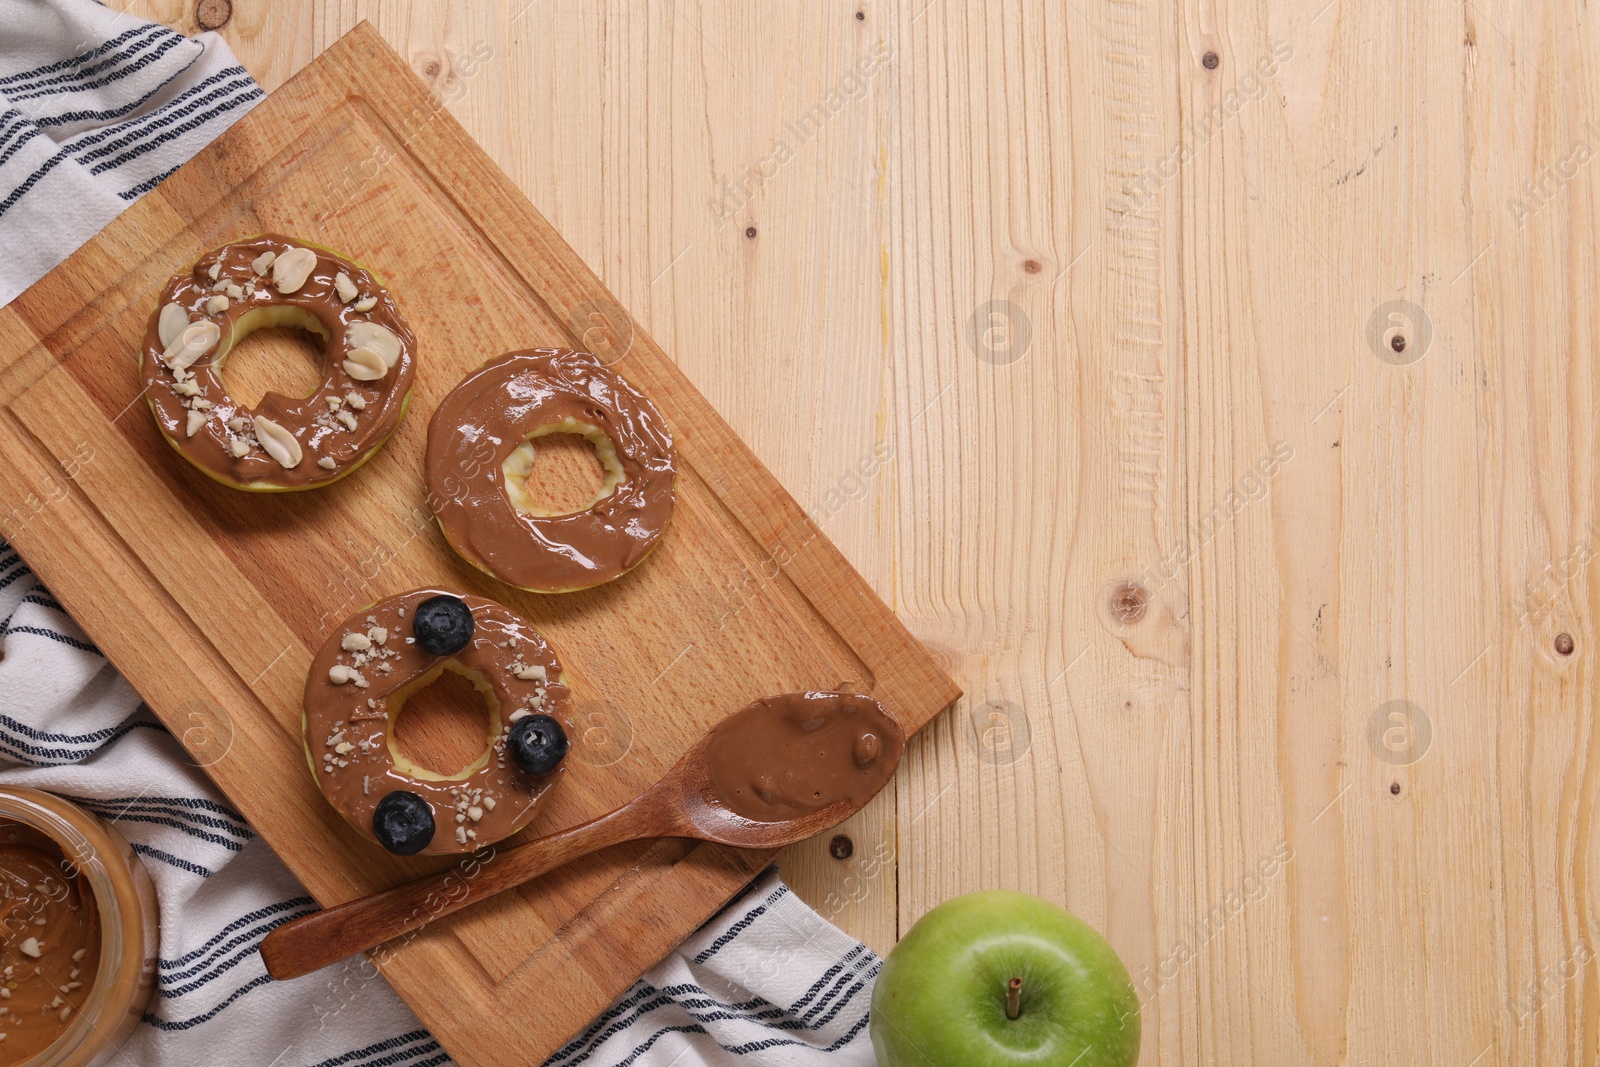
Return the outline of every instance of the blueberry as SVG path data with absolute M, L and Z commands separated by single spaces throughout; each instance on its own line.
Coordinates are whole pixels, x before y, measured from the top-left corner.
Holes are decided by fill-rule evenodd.
M 513 762 L 522 770 L 531 775 L 543 775 L 555 770 L 567 753 L 569 745 L 567 737 L 560 723 L 549 715 L 535 714 L 522 717 L 511 725 L 507 746 Z
M 435 655 L 451 655 L 464 649 L 471 641 L 475 628 L 471 610 L 462 599 L 449 595 L 439 595 L 420 602 L 413 613 L 412 626 L 417 644 L 428 653 Z
M 380 844 L 393 853 L 400 855 L 411 855 L 419 852 L 431 842 L 435 832 L 435 824 L 431 808 L 419 794 L 403 790 L 395 790 L 383 797 L 377 805 L 373 817 L 373 831 Z

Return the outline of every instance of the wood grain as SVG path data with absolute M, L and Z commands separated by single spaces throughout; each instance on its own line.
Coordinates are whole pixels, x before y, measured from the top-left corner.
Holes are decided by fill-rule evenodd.
M 558 789 L 523 839 L 595 817 L 643 791 L 715 723 L 757 697 L 803 689 L 863 689 L 879 696 L 909 730 L 920 728 L 960 692 L 658 347 L 367 25 L 359 26 L 296 75 L 219 140 L 0 314 L 0 445 L 13 463 L 0 479 L 0 529 L 313 894 L 328 905 L 412 879 L 449 862 L 391 857 L 357 835 L 328 807 L 303 767 L 300 698 L 312 652 L 342 618 L 391 591 L 438 585 L 494 597 L 531 620 L 556 646 L 577 699 L 575 746 Z M 478 574 L 450 553 L 429 516 L 420 479 L 427 418 L 410 418 L 358 477 L 316 494 L 242 494 L 208 482 L 174 456 L 147 415 L 131 361 L 162 284 L 208 248 L 262 231 L 308 234 L 379 268 L 417 335 L 421 357 L 412 410 L 425 412 L 485 357 L 530 344 L 578 344 L 605 325 L 603 357 L 652 398 L 673 429 L 680 466 L 672 533 L 639 570 L 598 589 L 553 598 L 518 593 Z M 614 847 L 388 946 L 374 956 L 383 973 L 463 1067 L 535 1062 L 547 1056 L 751 878 L 772 852 L 645 842 Z M 537 999 L 541 1012 L 508 1032 L 500 1018 Z
M 1595 370 L 1600 73 L 1593 18 L 1574 2 L 1435 4 L 1362 0 L 1014 3 L 890 0 L 752 6 L 716 0 L 594 5 L 240 1 L 224 34 L 257 77 L 274 86 L 364 16 L 418 68 L 448 82 L 480 42 L 495 55 L 448 106 L 634 313 L 970 695 L 911 748 L 895 797 L 859 820 L 852 860 L 832 861 L 819 841 L 785 867 L 805 898 L 880 949 L 937 901 L 986 885 L 1039 891 L 1106 929 L 1142 989 L 1146 1062 L 1588 1064 L 1600 1057 L 1594 842 Z M 762 181 L 728 221 L 711 205 L 882 41 L 895 58 Z M 1368 339 L 1369 321 L 1394 299 L 1421 308 L 1403 366 Z M 988 301 L 1004 299 L 1014 346 L 978 359 L 969 329 Z M 133 7 L 192 29 L 188 4 L 142 0 Z M 1429 748 L 1406 766 L 1403 740 L 1429 724 Z

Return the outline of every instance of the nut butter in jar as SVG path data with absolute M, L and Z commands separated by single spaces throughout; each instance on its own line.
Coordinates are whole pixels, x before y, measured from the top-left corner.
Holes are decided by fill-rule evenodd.
M 139 1021 L 151 996 L 158 949 L 157 903 L 152 882 L 126 840 L 92 814 L 54 795 L 27 788 L 0 788 L 0 1036 L 0 1067 L 87 1067 L 110 1062 Z

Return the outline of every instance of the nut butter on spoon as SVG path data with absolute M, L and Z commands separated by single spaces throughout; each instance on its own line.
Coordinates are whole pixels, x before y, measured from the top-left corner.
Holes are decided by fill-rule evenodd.
M 278 927 L 263 940 L 260 951 L 270 975 L 280 980 L 301 976 L 377 945 L 605 847 L 639 839 L 673 837 L 704 840 L 741 848 L 775 848 L 797 843 L 843 821 L 866 804 L 891 778 L 904 751 L 905 731 L 883 705 L 868 695 L 812 691 L 762 698 L 707 732 L 654 786 L 629 803 L 588 823 L 524 844 L 484 860 L 472 856 L 444 872 L 321 911 Z

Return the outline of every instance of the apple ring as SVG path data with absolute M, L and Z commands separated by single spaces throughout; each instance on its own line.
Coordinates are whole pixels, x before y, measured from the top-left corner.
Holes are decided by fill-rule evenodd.
M 560 771 L 571 723 L 571 694 L 554 651 L 523 619 L 491 600 L 424 588 L 385 599 L 352 616 L 332 633 L 313 659 L 304 694 L 303 739 L 312 774 L 330 804 L 362 834 L 400 855 L 468 853 L 516 833 L 531 820 Z M 394 734 L 395 721 L 408 698 L 437 679 L 446 669 L 467 677 L 483 696 L 488 710 L 484 750 L 473 762 L 451 774 L 425 768 L 399 749 Z M 549 742 L 541 749 L 520 742 L 531 732 Z M 396 840 L 396 824 L 412 836 Z
M 448 542 L 467 562 L 514 587 L 542 593 L 573 591 L 609 582 L 640 564 L 657 544 L 670 521 L 675 501 L 675 460 L 672 438 L 661 415 L 645 396 L 589 353 L 550 348 L 509 352 L 476 369 L 442 400 L 430 423 L 426 461 L 429 502 Z M 549 514 L 533 504 L 524 487 L 536 438 L 554 432 L 577 433 L 592 442 L 607 476 L 589 508 L 570 514 Z
M 345 477 L 378 451 L 399 424 L 408 406 L 415 367 L 415 339 L 387 291 L 369 271 L 334 253 L 270 233 L 215 249 L 169 281 L 146 331 L 140 364 L 146 395 L 164 438 L 205 475 L 232 487 L 252 491 L 287 491 L 321 487 Z M 298 399 L 271 392 L 249 410 L 230 397 L 220 378 L 230 350 L 257 328 L 293 325 L 310 331 L 325 340 L 324 379 L 311 395 Z

